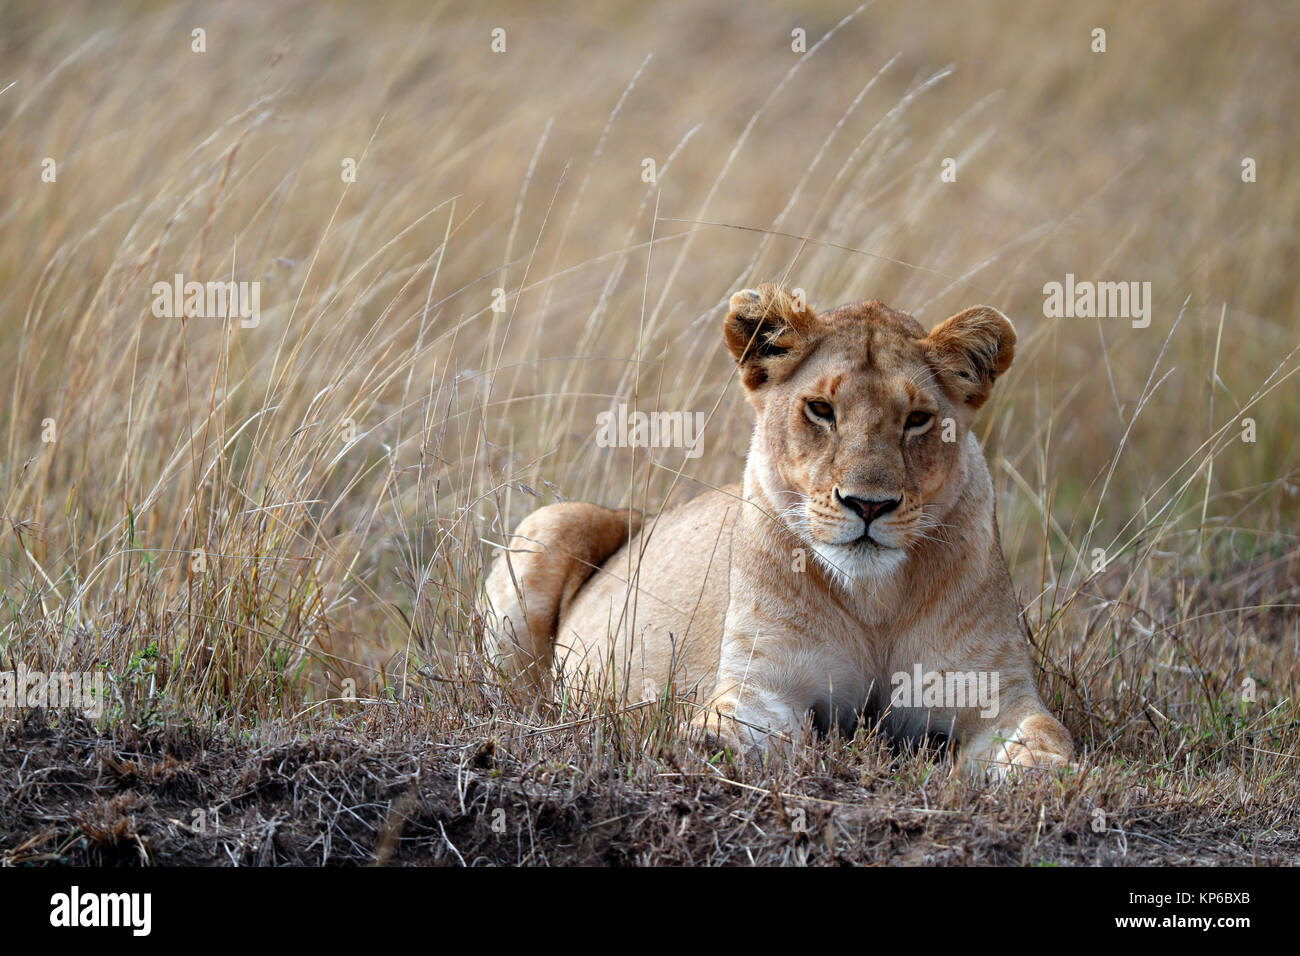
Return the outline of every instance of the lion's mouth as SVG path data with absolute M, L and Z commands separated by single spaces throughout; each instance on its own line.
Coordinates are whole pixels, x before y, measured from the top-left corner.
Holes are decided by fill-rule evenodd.
M 905 543 L 910 537 L 908 530 L 897 527 L 887 527 L 878 522 L 865 523 L 860 520 L 851 523 L 857 527 L 850 527 L 850 522 L 843 520 L 837 522 L 817 521 L 818 515 L 805 513 L 788 527 L 797 535 L 815 546 L 841 549 L 848 553 L 872 554 L 905 550 Z
M 872 551 L 882 551 L 897 550 L 896 546 L 882 541 L 872 536 L 868 528 L 860 537 L 849 543 L 849 547 L 859 547 L 865 550 Z
M 814 552 L 831 579 L 846 588 L 851 588 L 861 581 L 878 581 L 897 570 L 906 557 L 906 548 L 879 541 L 868 533 L 851 540 L 834 543 L 823 541 L 814 545 Z
M 819 533 L 815 531 L 806 535 L 812 543 L 853 551 L 881 552 L 899 550 L 899 546 L 873 536 L 871 529 L 867 529 L 855 538 L 847 539 L 841 537 L 837 540 L 835 534 Z

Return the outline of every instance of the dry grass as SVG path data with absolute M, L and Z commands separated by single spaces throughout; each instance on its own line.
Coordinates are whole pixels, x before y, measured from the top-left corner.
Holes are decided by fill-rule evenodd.
M 810 860 L 909 862 L 1273 861 L 1296 858 L 1300 656 L 1296 238 L 1294 4 L 965 4 L 881 2 L 855 15 L 826 3 L 797 18 L 777 4 L 628 5 L 598 17 L 522 7 L 310 4 L 4 6 L 0 19 L 0 156 L 11 186 L 0 199 L 0 380 L 10 391 L 0 430 L 1 669 L 106 670 L 113 698 L 100 726 L 6 714 L 0 842 L 9 859 L 282 861 L 775 862 Z M 783 276 L 821 306 L 876 296 L 930 324 L 976 301 L 995 304 L 1016 321 L 1023 348 L 982 420 L 1006 547 L 1033 631 L 1045 696 L 1085 753 L 1080 774 L 991 791 L 949 779 L 946 756 L 891 752 L 872 736 L 814 746 L 787 766 L 722 768 L 668 734 L 667 713 L 575 709 L 546 716 L 502 695 L 472 656 L 485 546 L 534 506 L 563 497 L 654 509 L 740 475 L 750 422 L 719 335 L 720 310 L 736 287 Z M 596 447 L 595 414 L 617 403 L 711 413 L 702 458 Z M 260 325 L 155 318 L 151 285 L 174 275 L 261 281 Z M 1044 319 L 1042 285 L 1065 276 L 1152 282 L 1154 321 Z M 236 814 L 231 840 L 189 838 L 166 822 L 218 802 Z M 494 835 L 483 811 L 528 800 L 537 813 Z M 810 822 L 811 838 L 788 827 L 789 801 L 773 794 L 803 794 Z M 257 828 L 292 807 L 283 845 Z M 807 29 L 810 56 L 789 52 L 793 27 Z M 1108 53 L 1089 52 L 1089 30 L 1107 28 Z M 493 26 L 507 28 L 508 53 L 489 52 Z M 958 159 L 957 183 L 939 182 L 940 160 Z M 1241 157 L 1257 160 L 1258 182 L 1240 182 Z M 643 158 L 656 159 L 658 184 L 641 182 Z M 340 181 L 343 158 L 358 160 L 357 182 Z M 190 52 L 193 28 L 206 29 L 207 53 Z M 57 182 L 40 181 L 43 158 L 56 159 Z M 1244 416 L 1256 420 L 1257 441 L 1239 440 Z

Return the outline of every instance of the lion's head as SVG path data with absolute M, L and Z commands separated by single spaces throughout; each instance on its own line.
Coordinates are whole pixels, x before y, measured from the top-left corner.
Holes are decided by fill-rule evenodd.
M 993 307 L 977 306 L 950 317 L 928 334 L 912 317 L 873 300 L 818 314 L 785 289 L 765 285 L 733 294 L 724 325 L 725 337 L 758 418 L 749 460 L 762 490 L 776 508 L 785 526 L 808 543 L 832 577 L 843 584 L 880 579 L 901 567 L 910 551 L 927 538 L 943 538 L 945 518 L 959 495 L 968 461 L 968 433 L 976 413 L 990 395 L 995 380 L 1012 362 L 1016 338 L 1011 322 Z

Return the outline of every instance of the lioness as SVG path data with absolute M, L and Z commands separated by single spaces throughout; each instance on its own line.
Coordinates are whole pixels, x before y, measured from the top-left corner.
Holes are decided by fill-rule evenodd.
M 1009 319 L 991 307 L 971 307 L 927 333 L 912 317 L 873 300 L 817 314 L 781 287 L 767 285 L 733 294 L 722 332 L 757 417 L 742 484 L 709 491 L 642 524 L 637 514 L 581 503 L 559 503 L 526 516 L 488 575 L 489 646 L 507 673 L 530 680 L 544 694 L 554 666 L 573 684 L 600 683 L 625 695 L 696 691 L 706 703 L 693 722 L 719 742 L 743 751 L 766 750 L 811 720 L 851 730 L 861 715 L 872 715 L 893 738 L 935 734 L 955 740 L 971 766 L 1059 765 L 1072 757 L 1072 739 L 1044 707 L 1034 684 L 1027 635 L 1000 545 L 990 475 L 971 425 L 998 377 L 1011 365 L 1016 337 Z

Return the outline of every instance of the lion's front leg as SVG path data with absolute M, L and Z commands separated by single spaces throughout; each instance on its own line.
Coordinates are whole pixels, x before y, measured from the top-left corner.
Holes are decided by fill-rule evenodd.
M 1035 694 L 994 718 L 985 718 L 974 712 L 958 722 L 962 751 L 959 763 L 973 774 L 992 773 L 1000 777 L 1017 768 L 1049 769 L 1068 765 L 1073 757 L 1073 743 L 1064 726 L 1049 713 Z
M 893 660 L 891 713 L 914 733 L 918 728 L 946 733 L 957 746 L 958 767 L 977 776 L 990 772 L 1000 777 L 1017 768 L 1049 769 L 1069 764 L 1074 746 L 1064 726 L 1047 710 L 1038 693 L 1024 636 L 1008 625 L 1000 638 L 998 630 L 983 630 L 960 619 L 949 624 L 948 631 L 962 636 L 942 653 L 929 658 L 910 647 Z
M 746 688 L 744 694 L 728 694 L 715 698 L 691 720 L 689 730 L 696 734 L 702 734 L 711 749 L 727 749 L 737 754 L 757 756 L 786 748 L 803 728 L 801 722 L 795 719 L 795 707 L 781 701 L 757 701 L 744 699 L 754 694 L 753 688 Z
M 789 681 L 779 680 L 782 670 L 779 661 L 769 659 L 753 646 L 757 638 L 739 639 L 729 633 L 724 635 L 719 669 L 712 700 L 690 721 L 690 731 L 703 733 L 712 746 L 729 749 L 738 754 L 758 755 L 787 748 L 803 727 L 812 703 L 793 699 Z

